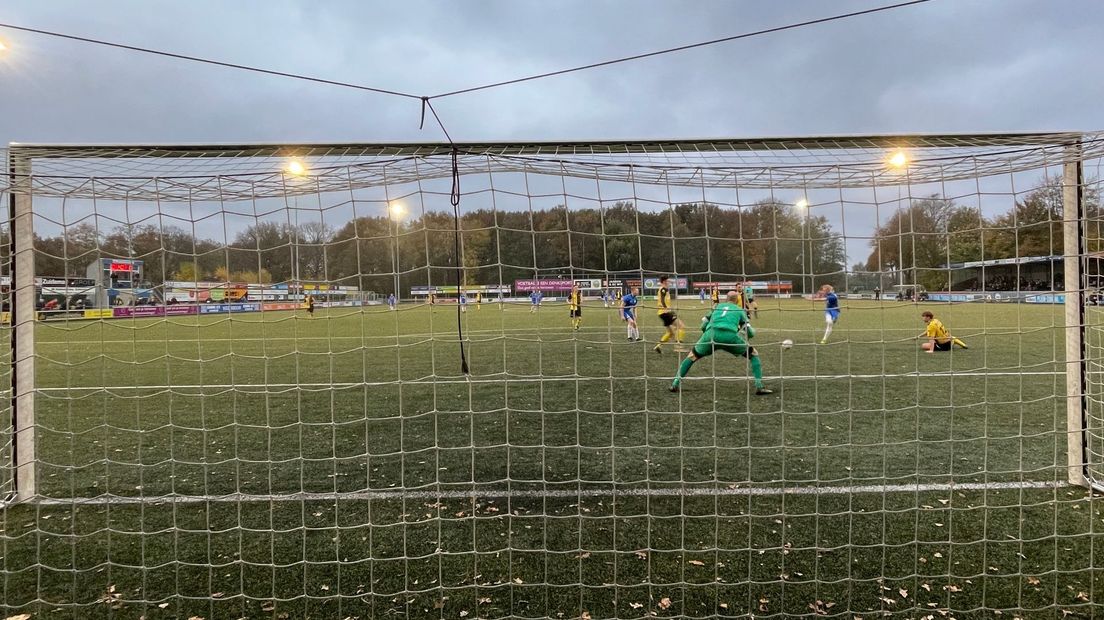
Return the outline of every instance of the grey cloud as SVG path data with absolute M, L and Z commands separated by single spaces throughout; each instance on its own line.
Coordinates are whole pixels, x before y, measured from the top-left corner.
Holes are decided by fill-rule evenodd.
M 1104 21 L 1104 3 L 1072 0 L 1042 3 L 1029 0 L 939 0 L 917 7 L 441 100 L 435 104 L 453 136 L 458 140 L 717 137 L 851 133 L 1095 129 L 1104 127 L 1099 110 L 1104 84 L 1089 69 L 1104 53 L 1097 26 Z M 205 0 L 176 4 L 127 0 L 94 6 L 75 0 L 5 2 L 5 21 L 422 94 L 429 94 L 872 6 L 873 0 L 766 2 L 514 2 L 510 1 L 369 3 L 292 0 L 240 3 Z M 439 141 L 437 129 L 418 130 L 418 101 L 295 82 L 1 31 L 16 51 L 1 63 L 0 140 L 40 142 Z M 849 223 L 849 233 L 866 234 L 857 224 Z

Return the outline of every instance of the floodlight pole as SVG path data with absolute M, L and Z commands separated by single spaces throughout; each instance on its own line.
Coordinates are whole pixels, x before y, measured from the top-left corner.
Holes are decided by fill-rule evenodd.
M 399 224 L 394 215 L 389 207 L 388 212 L 388 227 L 391 238 L 393 281 L 393 293 L 396 298 L 396 304 L 400 297 L 399 286 L 400 288 L 399 259 L 399 253 L 397 244 L 398 230 Z
M 1083 197 L 1083 172 L 1080 141 L 1067 146 L 1063 172 L 1062 198 L 1063 208 L 1064 300 L 1065 318 L 1067 433 L 1067 480 L 1074 485 L 1101 487 L 1101 481 L 1093 480 L 1092 464 L 1089 460 L 1091 454 L 1086 445 L 1088 437 L 1088 400 L 1086 392 L 1088 363 L 1086 341 L 1085 304 L 1083 268 L 1086 254 L 1085 249 Z
M 9 255 L 11 262 L 10 306 L 11 344 L 11 389 L 13 496 L 15 502 L 27 501 L 36 495 L 36 433 L 34 399 L 35 376 L 34 335 L 36 314 L 35 303 L 33 228 L 31 184 L 31 160 L 14 147 L 9 149 L 9 220 L 10 224 Z

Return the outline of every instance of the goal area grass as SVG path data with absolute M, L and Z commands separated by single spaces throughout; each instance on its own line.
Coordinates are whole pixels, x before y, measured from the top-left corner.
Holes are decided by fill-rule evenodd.
M 1056 617 L 1091 614 L 1090 601 L 1104 598 L 1094 557 L 1103 518 L 1089 491 L 1068 485 L 1063 307 L 1031 304 L 917 304 L 848 300 L 828 344 L 818 344 L 825 325 L 820 301 L 761 299 L 755 339 L 773 395 L 755 396 L 745 359 L 719 354 L 696 363 L 678 395 L 666 390 L 682 356 L 671 344 L 652 352 L 662 326 L 653 308 L 638 313 L 646 342 L 628 342 L 618 310 L 588 301 L 581 330 L 573 331 L 565 303 L 472 304 L 459 318 L 471 375 L 461 374 L 456 305 L 374 306 L 232 315 L 39 323 L 36 327 L 37 500 L 2 510 L 5 612 L 58 617 L 583 617 L 708 617 L 717 614 L 939 617 Z M 922 310 L 931 310 L 971 348 L 930 355 L 919 350 Z M 691 342 L 707 308 L 695 298 L 678 300 Z

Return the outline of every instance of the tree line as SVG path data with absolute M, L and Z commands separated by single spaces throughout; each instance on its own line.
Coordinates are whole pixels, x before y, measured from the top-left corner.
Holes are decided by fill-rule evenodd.
M 458 271 L 466 284 L 508 283 L 532 277 L 678 274 L 700 279 L 792 279 L 796 291 L 805 292 L 826 283 L 840 287 L 864 274 L 907 273 L 915 283 L 947 277 L 936 273 L 949 263 L 1061 252 L 1061 187 L 1055 178 L 1023 196 L 1008 213 L 986 218 L 977 207 L 956 204 L 952 199 L 936 196 L 915 200 L 877 227 L 866 262 L 848 268 L 845 240 L 823 216 L 806 216 L 790 205 L 769 199 L 739 210 L 706 203 L 679 204 L 662 211 L 640 211 L 627 201 L 600 210 L 557 207 L 531 211 L 472 210 L 455 219 L 451 213 L 435 212 L 398 222 L 385 215 L 356 218 L 337 227 L 319 221 L 296 225 L 262 221 L 237 232 L 229 242 L 200 238 L 175 226 L 123 226 L 104 232 L 87 223 L 72 225 L 56 236 L 35 236 L 36 275 L 82 277 L 89 263 L 99 258 L 132 258 L 144 260 L 145 280 L 156 287 L 168 279 L 257 282 L 326 281 L 383 293 L 393 290 L 397 274 L 401 294 L 408 293 L 411 286 L 454 283 Z M 1097 195 L 1090 193 L 1087 200 L 1093 213 L 1099 212 Z
M 1060 255 L 1064 252 L 1063 223 L 1063 185 L 1061 177 L 1048 177 L 1039 185 L 1016 199 L 1008 211 L 987 217 L 978 206 L 958 204 L 952 199 L 936 195 L 912 201 L 908 206 L 896 211 L 876 229 L 870 244 L 871 251 L 865 262 L 853 265 L 853 271 L 869 274 L 893 274 L 893 279 L 924 286 L 929 289 L 942 289 L 952 285 L 952 267 L 960 263 L 1001 259 Z M 1086 251 L 1095 252 L 1103 250 L 1099 193 L 1092 184 L 1085 184 L 1082 189 L 1082 203 L 1085 217 Z

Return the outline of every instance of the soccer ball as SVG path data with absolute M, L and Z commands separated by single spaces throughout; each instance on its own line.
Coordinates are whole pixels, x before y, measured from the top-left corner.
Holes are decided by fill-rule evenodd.
M 792 347 L 794 343 L 791 339 L 786 339 L 781 342 L 782 349 L 788 349 Z

